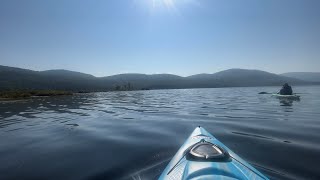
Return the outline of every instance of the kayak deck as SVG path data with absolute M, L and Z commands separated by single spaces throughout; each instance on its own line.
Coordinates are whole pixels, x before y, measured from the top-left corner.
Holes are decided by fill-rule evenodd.
M 167 166 L 161 175 L 159 180 L 183 180 L 192 179 L 194 180 L 221 179 L 227 180 L 232 179 L 263 179 L 269 179 L 266 177 L 253 167 L 242 159 L 228 148 L 222 143 L 209 133 L 205 129 L 201 127 L 197 127 L 178 151 Z M 191 150 L 189 149 L 202 142 L 214 145 L 214 146 L 221 147 L 221 149 L 225 150 L 229 157 L 230 158 L 219 160 L 192 160 L 189 159 L 187 153 Z

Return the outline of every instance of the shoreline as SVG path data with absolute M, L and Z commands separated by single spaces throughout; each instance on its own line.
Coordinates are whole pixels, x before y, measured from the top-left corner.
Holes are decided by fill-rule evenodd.
M 12 90 L 10 91 L 0 91 L 0 101 L 17 100 L 28 99 L 36 97 L 45 97 L 62 96 L 69 96 L 74 94 L 74 93 L 69 91 L 51 90 Z

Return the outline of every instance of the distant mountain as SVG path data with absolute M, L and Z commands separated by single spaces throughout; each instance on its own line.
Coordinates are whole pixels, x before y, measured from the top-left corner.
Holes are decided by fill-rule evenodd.
M 140 74 L 122 74 L 104 77 L 96 77 L 91 75 L 78 72 L 63 70 L 35 71 L 24 69 L 4 66 L 0 66 L 0 90 L 31 89 L 50 89 L 59 90 L 82 91 L 99 91 L 122 90 L 155 89 L 170 89 L 195 88 L 235 87 L 256 86 L 279 86 L 286 82 L 295 85 L 311 84 L 313 83 L 290 77 L 287 77 L 257 70 L 235 69 L 231 69 L 212 74 L 201 74 L 185 77 L 169 74 L 156 74 L 152 75 Z
M 287 73 L 281 74 L 283 76 L 290 77 L 306 81 L 315 82 L 320 82 L 320 72 L 291 72 Z
M 285 77 L 259 70 L 237 69 L 230 69 L 228 70 L 222 71 L 212 74 L 203 74 L 195 75 L 187 77 L 188 79 L 193 80 L 193 84 L 197 84 L 202 87 L 207 87 L 205 86 L 214 87 L 230 87 L 253 86 L 272 86 L 281 85 L 286 82 L 293 84 L 303 84 L 307 82 L 293 78 Z
M 4 66 L 0 66 L 0 89 L 23 89 L 31 87 L 36 89 L 44 87 L 49 89 L 48 85 L 50 85 L 47 81 L 47 79 L 42 77 L 38 72 L 19 68 L 16 68 Z
M 94 90 L 101 90 L 107 88 L 101 83 L 103 82 L 98 82 L 94 76 L 86 75 L 80 73 L 62 70 L 42 71 L 33 71 L 25 69 L 4 66 L 0 66 L 0 90 L 31 89 L 47 89 L 70 90 L 79 90 L 83 91 Z
M 181 88 L 181 84 L 183 80 L 183 77 L 178 76 L 169 74 L 156 74 L 152 75 L 140 74 L 120 74 L 118 75 L 103 77 L 102 79 L 114 85 L 124 85 L 128 83 L 135 89 L 166 89 Z

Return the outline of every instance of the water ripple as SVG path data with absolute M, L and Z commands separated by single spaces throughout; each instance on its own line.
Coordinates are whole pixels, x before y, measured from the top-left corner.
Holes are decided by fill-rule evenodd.
M 0 179 L 71 179 L 82 179 L 99 177 L 106 179 L 113 177 L 126 177 L 130 179 L 156 179 L 171 158 L 196 126 L 203 126 L 243 158 L 247 160 L 272 179 L 320 179 L 318 168 L 320 145 L 320 127 L 319 122 L 320 108 L 320 86 L 298 87 L 293 89 L 297 92 L 306 92 L 301 95 L 301 101 L 284 101 L 265 95 L 258 95 L 258 92 L 276 92 L 279 87 L 233 88 L 177 90 L 166 90 L 98 93 L 78 94 L 66 97 L 41 97 L 28 100 L 0 102 L 0 162 L 0 173 Z

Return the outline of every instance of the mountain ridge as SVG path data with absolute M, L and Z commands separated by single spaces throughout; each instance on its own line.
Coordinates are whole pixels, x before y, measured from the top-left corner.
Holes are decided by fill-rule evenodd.
M 79 72 L 60 69 L 41 71 L 33 71 L 31 70 L 0 65 L 0 90 L 21 89 L 50 89 L 59 90 L 82 91 L 100 91 L 123 90 L 156 89 L 173 89 L 196 88 L 236 87 L 261 86 L 279 86 L 286 82 L 295 85 L 300 85 L 311 84 L 313 83 L 293 78 L 275 74 L 264 71 L 234 68 L 210 74 L 198 74 L 186 77 L 170 74 L 142 74 L 136 73 L 120 74 L 102 77 L 96 77 L 92 75 Z
M 320 82 L 320 72 L 290 72 L 281 74 L 280 75 L 284 76 L 298 79 L 306 81 L 315 82 Z

